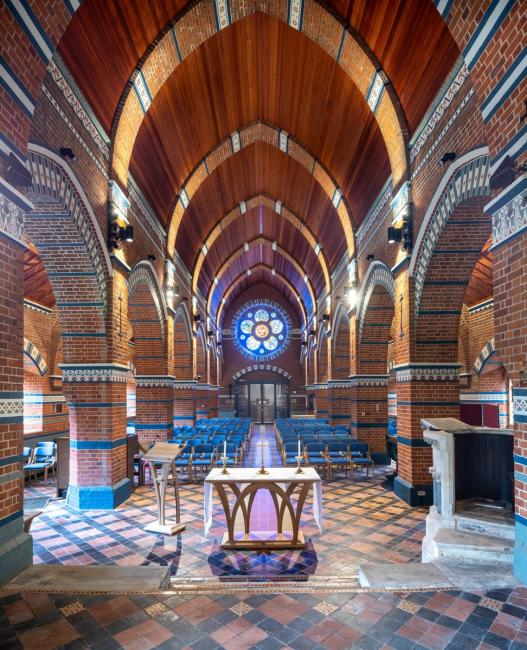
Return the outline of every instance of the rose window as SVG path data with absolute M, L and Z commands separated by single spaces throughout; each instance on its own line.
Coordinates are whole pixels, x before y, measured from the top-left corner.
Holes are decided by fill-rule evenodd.
M 244 355 L 252 359 L 261 359 L 266 360 L 278 357 L 289 343 L 290 333 L 290 322 L 285 310 L 276 303 L 268 302 L 256 302 L 244 305 L 237 313 L 233 321 L 235 336 L 235 341 L 238 348 Z

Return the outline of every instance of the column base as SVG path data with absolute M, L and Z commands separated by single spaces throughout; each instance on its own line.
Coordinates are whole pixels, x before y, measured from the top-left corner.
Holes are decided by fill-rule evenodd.
M 131 480 L 127 478 L 112 486 L 81 486 L 69 485 L 66 500 L 68 505 L 80 510 L 103 509 L 114 509 L 129 498 L 131 494 Z
M 433 504 L 433 486 L 430 484 L 415 486 L 406 481 L 399 476 L 396 476 L 394 482 L 394 493 L 401 499 L 413 507 L 422 506 L 429 506 Z
M 23 570 L 32 564 L 33 558 L 33 541 L 31 535 L 23 532 L 23 523 L 22 512 L 15 519 L 1 526 L 0 527 L 0 584 L 6 583 Z
M 516 515 L 515 526 L 515 540 L 513 566 L 513 572 L 515 577 L 523 583 L 527 585 L 527 519 Z

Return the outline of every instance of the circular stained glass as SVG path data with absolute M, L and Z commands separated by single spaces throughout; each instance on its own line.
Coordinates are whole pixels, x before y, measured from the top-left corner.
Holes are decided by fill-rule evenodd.
M 261 359 L 268 360 L 278 357 L 288 345 L 290 341 L 291 324 L 288 315 L 282 307 L 275 303 L 255 301 L 243 306 L 236 314 L 233 321 L 233 329 L 235 333 L 235 341 L 238 348 L 244 355 L 252 359 Z

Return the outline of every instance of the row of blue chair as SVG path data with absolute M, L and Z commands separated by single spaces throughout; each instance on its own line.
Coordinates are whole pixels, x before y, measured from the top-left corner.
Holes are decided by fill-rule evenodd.
M 327 478 L 331 478 L 335 471 L 344 471 L 346 476 L 356 470 L 365 470 L 368 477 L 371 469 L 373 477 L 375 469 L 374 463 L 370 455 L 368 443 L 352 440 L 350 441 L 334 441 L 326 444 L 321 442 L 311 442 L 301 445 L 301 464 L 313 466 L 320 470 Z M 282 458 L 284 466 L 296 465 L 298 461 L 298 441 L 296 442 L 288 442 L 283 445 Z

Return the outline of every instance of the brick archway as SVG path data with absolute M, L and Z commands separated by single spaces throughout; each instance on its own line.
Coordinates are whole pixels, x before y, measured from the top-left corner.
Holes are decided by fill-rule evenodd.
M 286 131 L 260 120 L 246 125 L 235 131 L 209 151 L 196 166 L 179 189 L 172 209 L 168 232 L 168 253 L 173 254 L 179 228 L 188 205 L 200 186 L 210 174 L 228 159 L 247 147 L 259 142 L 273 146 L 292 158 L 311 173 L 335 208 L 347 243 L 348 255 L 351 259 L 355 252 L 355 246 L 351 210 L 330 171 L 300 143 L 294 140 Z M 274 200 L 274 209 L 288 217 L 280 201 Z
M 176 380 L 186 380 L 188 381 L 193 379 L 192 339 L 192 327 L 189 314 L 185 304 L 181 302 L 177 308 L 174 317 L 174 357 L 175 361 L 174 366 Z
M 242 19 L 258 10 L 284 21 L 316 43 L 343 69 L 360 91 L 375 117 L 383 137 L 390 161 L 393 183 L 396 187 L 407 176 L 406 128 L 402 121 L 403 112 L 383 70 L 373 53 L 356 34 L 315 0 L 300 0 L 295 7 L 296 11 L 289 11 L 289 3 L 284 0 L 274 4 L 260 2 L 256 5 L 235 0 L 221 0 L 213 4 L 205 0 L 201 0 L 166 27 L 133 72 L 120 104 L 121 108 L 114 118 L 112 130 L 116 135 L 111 167 L 113 175 L 123 187 L 127 187 L 128 169 L 134 143 L 144 118 L 159 91 L 174 71 L 191 53 L 209 38 L 234 22 Z
M 209 233 L 199 252 L 194 266 L 192 284 L 192 290 L 195 294 L 198 288 L 200 275 L 206 256 L 222 233 L 238 219 L 242 217 L 249 210 L 260 207 L 265 207 L 274 211 L 290 223 L 299 231 L 316 254 L 324 276 L 325 286 L 327 294 L 331 295 L 331 281 L 329 269 L 325 254 L 319 244 L 315 235 L 306 223 L 284 205 L 282 201 L 263 194 L 260 194 L 242 201 L 233 209 L 228 212 L 214 227 Z
M 167 327 L 166 322 L 167 310 L 163 295 L 152 264 L 147 261 L 140 261 L 132 270 L 127 280 L 126 286 L 128 295 L 127 310 L 128 320 L 130 324 L 135 348 L 134 361 L 136 372 L 136 431 L 141 441 L 150 442 L 158 439 L 165 440 L 172 436 L 173 418 L 173 378 L 168 363 Z
M 332 379 L 346 379 L 350 373 L 350 323 L 348 314 L 343 304 L 339 303 L 337 306 L 334 318 L 332 342 L 333 340 L 332 352 L 333 352 L 332 375 Z
M 414 279 L 415 287 L 415 298 L 414 305 L 416 318 L 418 317 L 425 279 L 435 247 L 441 236 L 454 210 L 463 203 L 474 197 L 488 197 L 490 193 L 489 178 L 488 147 L 480 147 L 462 156 L 452 163 L 441 180 L 426 212 L 416 240 L 410 263 L 409 276 Z M 491 234 L 489 225 L 488 234 Z
M 328 381 L 330 368 L 328 350 L 329 340 L 327 335 L 327 331 L 323 323 L 319 328 L 316 355 L 317 353 L 317 383 L 324 383 Z

